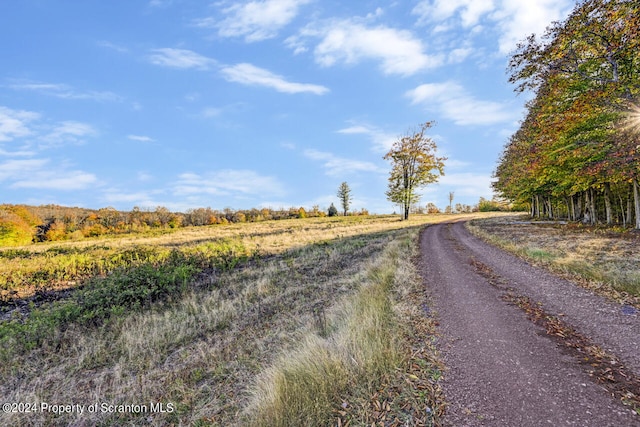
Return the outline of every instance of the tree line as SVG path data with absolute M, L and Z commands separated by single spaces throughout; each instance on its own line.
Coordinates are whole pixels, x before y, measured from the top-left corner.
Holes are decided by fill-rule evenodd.
M 185 212 L 171 212 L 167 207 L 159 206 L 154 209 L 143 209 L 135 206 L 131 211 L 119 211 L 111 207 L 92 209 L 54 205 L 35 206 L 3 204 L 0 207 L 0 246 L 25 245 L 33 242 L 71 240 L 77 240 L 87 237 L 95 237 L 108 234 L 119 234 L 193 226 L 205 226 L 210 225 L 314 217 L 323 217 L 332 214 L 314 205 L 309 211 L 303 207 L 291 207 L 287 209 L 274 209 L 268 208 L 243 210 L 202 208 L 190 209 Z M 366 209 L 349 213 L 355 215 L 369 215 Z
M 494 189 L 503 196 L 528 208 L 533 217 L 561 218 L 593 224 L 599 223 L 631 225 L 640 229 L 640 137 L 640 2 L 625 0 L 584 0 L 578 2 L 569 16 L 564 21 L 552 23 L 541 38 L 533 35 L 518 45 L 509 62 L 508 73 L 517 93 L 532 91 L 534 97 L 527 105 L 527 113 L 519 128 L 506 145 L 495 171 Z

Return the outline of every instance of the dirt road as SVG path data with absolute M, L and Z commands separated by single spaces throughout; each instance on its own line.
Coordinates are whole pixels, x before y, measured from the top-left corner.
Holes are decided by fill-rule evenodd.
M 577 333 L 616 357 L 612 363 L 625 366 L 628 377 L 640 376 L 640 315 L 596 296 L 577 286 L 530 265 L 470 235 L 462 222 L 429 226 L 421 235 L 422 267 L 425 281 L 440 327 L 439 347 L 447 369 L 444 374 L 443 387 L 449 405 L 444 422 L 448 426 L 640 426 L 640 417 L 613 395 L 612 388 L 598 381 L 591 365 L 583 363 L 581 349 L 570 349 L 528 318 L 524 310 L 513 303 L 514 297 L 528 297 L 532 306 L 571 325 Z

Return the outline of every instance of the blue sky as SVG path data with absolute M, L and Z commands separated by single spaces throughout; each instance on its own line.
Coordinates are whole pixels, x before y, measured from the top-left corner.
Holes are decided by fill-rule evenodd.
M 134 0 L 22 0 L 0 4 L 0 203 L 55 204 L 93 208 L 110 206 L 120 209 L 166 207 L 177 212 L 197 207 L 246 209 L 251 207 L 330 206 L 341 181 L 352 187 L 353 208 L 384 214 L 397 209 L 385 199 L 389 164 L 381 158 L 396 139 L 426 121 L 437 121 L 430 135 L 449 159 L 441 181 L 424 189 L 421 205 L 431 201 L 444 208 L 448 203 L 448 192 L 454 191 L 454 203 L 476 204 L 480 196 L 491 198 L 490 181 L 499 153 L 523 116 L 526 97 L 516 96 L 507 81 L 506 63 L 517 42 L 533 32 L 541 33 L 551 21 L 564 18 L 574 3 L 568 0 L 436 0 L 410 1 L 256 0 L 252 1 Z

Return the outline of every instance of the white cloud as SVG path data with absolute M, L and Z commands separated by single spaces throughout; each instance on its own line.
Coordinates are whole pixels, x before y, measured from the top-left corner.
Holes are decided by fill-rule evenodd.
M 202 117 L 206 118 L 210 118 L 219 116 L 222 112 L 222 109 L 213 107 L 207 107 L 202 110 L 201 115 Z
M 490 175 L 468 172 L 446 174 L 439 178 L 437 186 L 426 187 L 427 192 L 441 192 L 443 188 L 452 189 L 448 191 L 454 191 L 455 196 L 464 197 L 472 197 L 476 198 L 483 197 L 491 197 L 493 193 L 491 186 L 492 178 Z
M 32 112 L 20 110 L 14 110 L 6 107 L 0 106 L 0 142 L 13 140 L 15 138 L 24 137 L 30 135 L 32 131 L 28 127 L 28 123 L 39 118 L 39 114 Z
M 129 49 L 120 45 L 104 40 L 102 41 L 97 42 L 97 45 L 104 48 L 112 50 L 119 53 L 128 53 Z
M 117 102 L 122 101 L 122 97 L 112 92 L 106 91 L 84 91 L 78 90 L 66 84 L 58 83 L 49 83 L 29 81 L 24 81 L 20 80 L 8 85 L 10 89 L 21 91 L 29 91 L 38 93 L 63 99 L 78 100 L 92 100 L 102 102 Z
M 303 152 L 304 156 L 310 159 L 322 162 L 323 166 L 326 170 L 326 174 L 330 176 L 340 176 L 351 173 L 360 172 L 387 173 L 385 172 L 387 171 L 371 162 L 341 158 L 336 156 L 331 153 L 324 152 L 312 149 L 308 149 Z
M 91 187 L 97 180 L 94 174 L 76 170 L 71 171 L 65 171 L 61 174 L 54 171 L 42 171 L 30 177 L 15 182 L 11 187 L 16 188 L 46 189 L 67 191 L 85 189 Z
M 172 0 L 150 0 L 148 4 L 150 7 L 165 8 L 171 5 L 172 4 Z
M 68 136 L 81 137 L 91 135 L 96 133 L 92 126 L 85 123 L 74 121 L 65 121 L 56 126 L 53 130 L 52 135 L 60 137 L 63 136 Z
M 170 48 L 162 48 L 158 49 L 153 49 L 147 59 L 153 64 L 173 68 L 207 70 L 217 62 L 214 59 L 204 56 L 190 50 Z
M 41 168 L 49 161 L 45 159 L 29 159 L 27 160 L 9 160 L 0 164 L 0 181 L 13 180 L 28 174 Z
M 149 193 L 143 192 L 136 192 L 132 193 L 120 192 L 115 189 L 109 189 L 103 193 L 102 198 L 105 202 L 109 204 L 113 204 L 125 202 L 128 202 L 138 206 L 157 206 L 161 204 L 157 202 L 154 202 L 152 197 Z
M 513 50 L 518 42 L 533 33 L 540 34 L 554 21 L 562 19 L 575 3 L 569 0 L 538 0 L 534 1 L 512 0 L 423 0 L 417 4 L 412 12 L 419 17 L 419 23 L 435 25 L 432 31 L 436 32 L 459 25 L 473 33 L 478 31 L 479 23 L 484 22 L 494 24 L 498 34 L 498 49 L 501 54 L 508 54 Z
M 281 76 L 274 74 L 269 71 L 247 63 L 242 63 L 222 68 L 221 72 L 226 79 L 230 81 L 246 85 L 262 86 L 271 88 L 284 93 L 297 93 L 308 92 L 318 95 L 322 95 L 330 90 L 323 86 L 312 84 L 307 84 L 291 82 L 287 81 Z
M 153 142 L 156 141 L 152 138 L 147 136 L 141 135 L 128 135 L 127 138 L 134 141 L 143 142 Z
M 42 136 L 41 140 L 44 144 L 45 147 L 57 146 L 62 144 L 71 143 L 79 144 L 83 142 L 84 138 L 96 135 L 97 131 L 90 125 L 85 123 L 74 121 L 65 121 L 58 124 L 46 135 Z
M 500 9 L 496 11 L 493 18 L 497 20 L 502 32 L 499 42 L 499 49 L 501 53 L 506 54 L 510 53 L 515 48 L 518 41 L 522 40 L 533 33 L 542 34 L 547 26 L 554 21 L 560 20 L 567 15 L 574 3 L 568 0 L 540 0 L 532 1 L 510 0 L 502 0 Z
M 450 81 L 442 83 L 423 84 L 407 92 L 406 96 L 410 97 L 413 104 L 422 104 L 429 108 L 433 108 L 439 111 L 446 117 L 458 125 L 487 125 L 515 120 L 516 116 L 513 111 L 509 110 L 507 105 L 492 101 L 477 100 L 457 83 Z
M 448 63 L 453 64 L 460 63 L 462 62 L 473 53 L 474 49 L 468 47 L 464 48 L 456 48 L 449 52 L 448 57 Z
M 478 23 L 482 16 L 494 10 L 496 6 L 496 1 L 492 0 L 425 0 L 417 4 L 412 13 L 418 15 L 420 22 L 434 22 L 442 25 L 442 22 L 450 18 L 457 13 L 459 13 L 461 22 L 464 27 L 470 27 Z
M 393 144 L 397 140 L 397 136 L 368 125 L 355 125 L 350 127 L 338 130 L 337 132 L 343 134 L 360 134 L 368 136 L 371 140 L 373 144 L 373 148 L 375 152 L 385 153 L 389 151 Z
M 261 1 L 251 1 L 240 4 L 233 4 L 221 10 L 227 18 L 220 20 L 210 17 L 195 21 L 196 26 L 208 28 L 217 28 L 220 37 L 244 37 L 247 42 L 255 42 L 275 37 L 280 29 L 287 25 L 298 15 L 300 7 L 310 2 L 312 0 L 263 0 Z
M 9 160 L 0 164 L 0 181 L 9 181 L 8 188 L 22 188 L 43 189 L 68 191 L 88 188 L 97 182 L 97 178 L 93 174 L 79 170 L 68 170 L 63 167 L 57 167 L 51 166 L 49 159 L 29 159 L 27 160 Z
M 143 181 L 143 182 L 152 180 L 154 178 L 153 175 L 143 171 L 139 171 L 137 174 L 137 178 L 139 181 Z
M 35 151 L 22 150 L 16 151 L 7 151 L 0 148 L 0 156 L 13 157 L 29 157 L 33 156 L 37 154 Z
M 421 71 L 439 66 L 443 63 L 443 57 L 439 55 L 431 55 L 426 53 L 426 49 L 421 40 L 408 31 L 391 28 L 381 25 L 374 27 L 369 27 L 355 19 L 348 19 L 309 25 L 303 29 L 298 36 L 292 37 L 287 40 L 288 45 L 297 52 L 305 51 L 304 38 L 315 38 L 320 39 L 314 50 L 315 59 L 320 64 L 327 67 L 332 66 L 338 63 L 355 64 L 365 60 L 372 60 L 379 61 L 384 74 L 411 75 Z
M 370 131 L 370 129 L 364 126 L 359 125 L 355 125 L 347 128 L 341 129 L 337 131 L 338 133 L 347 134 L 368 134 Z
M 179 176 L 176 184 L 173 189 L 175 194 L 181 196 L 195 195 L 244 196 L 248 195 L 257 196 L 279 196 L 285 193 L 284 188 L 278 179 L 273 177 L 261 175 L 254 171 L 250 170 L 239 170 L 228 169 L 202 174 L 188 173 L 184 173 Z
M 39 143 L 41 148 L 49 148 L 67 143 L 82 143 L 84 138 L 98 134 L 92 126 L 88 124 L 76 121 L 65 121 L 52 125 L 47 123 L 43 123 L 39 114 L 27 111 L 14 110 L 0 106 L 0 142 L 5 142 L 20 138 L 30 137 L 30 141 L 24 147 L 29 147 L 35 140 Z M 7 155 L 23 156 L 36 154 L 30 150 L 24 150 L 13 152 L 9 152 L 4 150 L 0 150 L 0 154 Z M 33 129 L 28 126 L 33 124 Z

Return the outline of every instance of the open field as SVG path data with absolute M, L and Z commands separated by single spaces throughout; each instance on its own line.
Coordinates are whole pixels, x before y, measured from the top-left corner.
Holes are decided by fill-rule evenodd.
M 38 290 L 63 289 L 76 286 L 82 279 L 106 275 L 119 268 L 127 268 L 146 263 L 156 264 L 164 262 L 170 257 L 172 251 L 203 257 L 208 257 L 221 255 L 243 257 L 273 255 L 310 244 L 318 244 L 332 239 L 401 228 L 445 217 L 441 216 L 432 217 L 416 216 L 408 223 L 397 221 L 397 216 L 385 216 L 361 217 L 345 217 L 299 219 L 232 224 L 220 226 L 192 227 L 147 235 L 135 235 L 70 242 L 58 242 L 0 249 L 0 299 L 31 296 Z
M 472 232 L 490 242 L 519 255 L 535 264 L 543 265 L 558 273 L 566 274 L 583 285 L 617 301 L 640 307 L 640 235 L 634 231 L 623 231 L 604 228 L 585 227 L 579 224 L 568 224 L 531 221 L 524 215 L 519 217 L 500 217 L 471 221 L 467 226 Z
M 424 294 L 414 261 L 419 231 L 426 223 L 447 220 L 447 216 L 415 216 L 403 222 L 396 217 L 353 217 L 297 220 L 194 228 L 160 236 L 106 239 L 78 244 L 39 245 L 2 251 L 0 260 L 12 275 L 4 276 L 6 307 L 18 305 L 16 298 L 36 294 L 45 300 L 12 311 L 0 325 L 0 393 L 6 401 L 38 405 L 38 412 L 0 414 L 2 425 L 296 425 L 302 419 L 315 419 L 318 425 L 339 423 L 355 425 L 383 421 L 399 426 L 411 418 L 419 425 L 437 425 L 442 409 L 437 384 L 440 372 L 431 347 L 432 320 L 423 312 Z M 5 278 L 38 273 L 46 270 L 40 289 L 69 289 L 43 292 L 36 286 L 27 286 L 30 279 L 10 282 Z M 41 410 L 41 405 L 82 405 L 85 411 L 61 414 Z M 98 267 L 77 268 L 81 256 Z M 98 411 L 89 412 L 90 405 L 99 403 Z

